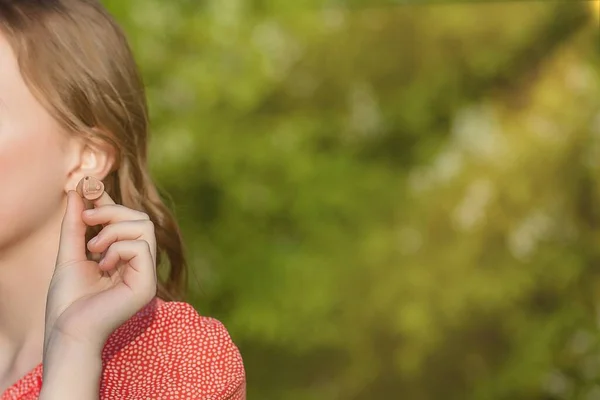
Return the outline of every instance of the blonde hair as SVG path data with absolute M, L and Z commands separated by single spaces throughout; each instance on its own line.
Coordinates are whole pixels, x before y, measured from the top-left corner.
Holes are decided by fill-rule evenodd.
M 23 77 L 32 92 L 62 126 L 71 132 L 84 135 L 90 140 L 107 142 L 117 150 L 117 164 L 104 181 L 107 192 L 118 204 L 147 213 L 154 224 L 157 240 L 157 262 L 159 276 L 158 295 L 165 299 L 174 299 L 182 297 L 186 284 L 186 263 L 180 231 L 175 219 L 163 202 L 159 193 L 149 174 L 147 164 L 148 114 L 144 88 L 130 48 L 122 30 L 97 0 L 0 0 L 0 28 L 15 52 Z M 98 231 L 90 229 L 87 234 L 88 239 Z M 169 266 L 160 262 L 166 254 Z

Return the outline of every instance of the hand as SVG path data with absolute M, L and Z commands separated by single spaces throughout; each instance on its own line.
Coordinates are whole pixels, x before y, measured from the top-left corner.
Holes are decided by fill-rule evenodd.
M 101 183 L 93 178 L 85 177 L 77 188 L 84 187 L 83 194 L 89 199 L 95 198 L 94 193 L 84 190 L 90 187 L 101 188 L 98 198 L 92 201 L 94 208 L 85 211 L 84 199 L 76 191 L 70 191 L 67 195 L 67 206 L 62 225 L 57 261 L 47 297 L 44 355 L 54 342 L 72 342 L 100 352 L 109 335 L 150 301 L 156 294 L 157 281 L 155 264 L 156 256 L 156 241 L 153 225 L 146 214 L 116 204 L 103 189 Z M 87 260 L 85 238 L 86 226 L 104 225 L 103 229 L 86 246 L 91 253 L 103 253 L 104 257 L 98 262 Z

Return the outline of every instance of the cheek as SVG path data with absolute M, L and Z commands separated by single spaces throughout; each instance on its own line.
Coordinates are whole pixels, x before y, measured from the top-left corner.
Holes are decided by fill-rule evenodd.
M 20 235 L 27 234 L 33 229 L 52 217 L 57 212 L 61 212 L 63 175 L 64 156 L 55 135 L 43 133 L 43 130 L 34 131 L 13 125 L 0 127 L 0 247 L 8 240 L 14 239 Z

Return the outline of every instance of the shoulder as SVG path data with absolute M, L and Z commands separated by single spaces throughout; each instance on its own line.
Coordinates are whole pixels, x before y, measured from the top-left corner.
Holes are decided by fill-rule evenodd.
M 118 329 L 114 333 L 108 340 L 103 353 L 104 369 L 101 392 L 103 398 L 127 398 L 131 399 L 154 398 L 225 399 L 232 400 L 245 399 L 245 374 L 241 356 L 224 325 L 216 319 L 200 316 L 192 306 L 186 303 L 174 302 L 166 302 L 156 299 Z

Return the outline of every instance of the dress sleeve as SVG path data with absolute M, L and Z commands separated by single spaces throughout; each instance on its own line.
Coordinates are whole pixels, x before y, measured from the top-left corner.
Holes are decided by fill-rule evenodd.
M 227 400 L 246 400 L 246 385 L 245 372 L 241 355 L 223 324 L 215 319 L 200 316 L 191 305 L 184 303 L 168 302 L 160 305 L 154 312 L 141 315 L 118 332 L 111 341 L 105 361 L 105 369 L 102 381 L 101 400 L 118 398 L 132 400 L 152 399 Z
M 240 353 L 223 324 L 215 319 L 200 316 L 191 305 L 183 303 L 167 303 L 162 307 L 174 307 L 173 312 L 168 312 L 172 319 L 170 327 L 172 342 L 167 341 L 166 346 L 174 361 L 168 381 L 180 381 L 181 398 L 219 400 L 245 400 L 246 384 L 242 358 Z

